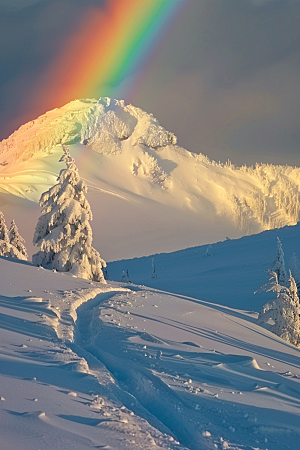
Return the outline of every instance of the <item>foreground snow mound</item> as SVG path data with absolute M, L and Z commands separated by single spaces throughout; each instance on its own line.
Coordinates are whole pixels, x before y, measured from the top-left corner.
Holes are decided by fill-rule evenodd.
M 177 443 L 166 427 L 161 424 L 128 393 L 119 387 L 105 366 L 90 355 L 78 344 L 76 336 L 77 320 L 77 312 L 84 303 L 101 303 L 117 293 L 128 291 L 122 287 L 102 285 L 75 278 L 70 275 L 36 268 L 27 263 L 17 263 L 5 258 L 0 258 L 1 279 L 0 312 L 0 422 L 1 450 L 25 450 L 39 448 L 46 450 L 61 449 L 86 450 L 92 448 L 100 448 L 114 450 L 140 449 L 159 450 L 189 450 Z
M 61 168 L 58 162 L 62 153 L 61 144 L 68 144 L 80 172 L 84 177 L 90 190 L 89 199 L 93 211 L 97 208 L 100 213 L 94 212 L 95 222 L 101 226 L 101 242 L 106 241 L 108 249 L 101 250 L 107 260 L 148 254 L 160 251 L 169 251 L 231 237 L 236 237 L 286 225 L 296 224 L 300 217 L 300 168 L 259 164 L 254 167 L 236 167 L 229 163 L 223 165 L 210 160 L 202 154 L 198 155 L 187 151 L 176 145 L 177 139 L 174 134 L 164 129 L 152 115 L 122 101 L 101 98 L 74 101 L 61 108 L 50 111 L 37 119 L 23 126 L 0 144 L 0 192 L 37 202 L 41 194 L 54 184 Z M 4 211 L 13 201 L 2 194 Z M 94 240 L 96 248 L 100 237 L 96 230 Z M 29 237 L 21 230 L 27 242 L 31 241 L 32 233 Z M 20 210 L 20 203 L 13 208 Z M 37 215 L 32 215 L 33 222 Z
M 256 323 L 257 314 L 214 305 L 182 295 L 169 294 L 142 286 L 115 283 L 103 285 L 76 278 L 69 274 L 54 272 L 34 267 L 26 262 L 14 262 L 7 258 L 0 258 L 1 281 L 0 310 L 0 421 L 1 450 L 25 450 L 39 448 L 46 450 L 61 449 L 161 450 L 267 450 L 296 450 L 300 436 L 299 416 L 300 408 L 300 375 L 299 350 Z

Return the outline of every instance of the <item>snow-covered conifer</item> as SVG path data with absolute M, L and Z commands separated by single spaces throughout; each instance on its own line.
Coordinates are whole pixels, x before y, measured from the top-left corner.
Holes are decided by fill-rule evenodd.
M 287 276 L 285 267 L 284 254 L 281 242 L 278 236 L 277 239 L 277 255 L 274 261 L 270 270 L 276 273 L 278 278 L 278 282 L 281 283 L 286 284 L 287 282 Z
M 107 268 L 106 266 L 102 266 L 102 272 L 105 280 L 108 280 L 106 281 L 110 280 L 110 277 L 108 273 Z
M 13 245 L 11 245 L 9 237 L 8 229 L 7 229 L 3 213 L 0 210 L 0 254 L 1 256 L 12 257 L 23 260 L 28 259 Z
M 60 160 L 66 162 L 67 168 L 60 171 L 58 183 L 42 194 L 39 202 L 42 209 L 42 214 L 37 223 L 32 243 L 40 247 L 40 251 L 33 256 L 33 263 L 51 269 L 64 272 L 70 272 L 79 277 L 106 283 L 101 269 L 107 265 L 96 249 L 92 248 L 92 230 L 89 222 L 92 218 L 92 213 L 88 202 L 84 195 L 87 190 L 85 183 L 81 180 L 74 160 L 71 156 L 67 147 L 63 146 L 64 154 Z
M 212 254 L 211 252 L 212 246 L 210 243 L 206 249 L 205 254 L 205 256 L 211 256 Z
M 131 283 L 131 281 L 129 277 L 129 273 L 128 268 L 126 272 L 124 271 L 123 271 L 121 279 L 121 282 L 127 283 Z
M 290 262 L 290 267 L 291 273 L 296 283 L 298 291 L 298 297 L 300 294 L 300 266 L 298 258 L 296 254 L 297 253 L 293 253 Z
M 11 225 L 9 231 L 9 238 L 10 244 L 16 248 L 24 257 L 27 260 L 28 257 L 27 252 L 25 245 L 24 246 L 25 241 L 20 235 L 17 227 L 14 220 L 12 220 Z
M 258 321 L 262 323 L 267 323 L 271 318 L 274 323 L 271 327 L 271 330 L 278 336 L 296 346 L 300 346 L 300 322 L 299 317 L 300 311 L 299 298 L 297 292 L 297 287 L 294 279 L 290 272 L 289 281 L 289 287 L 279 285 L 277 273 L 269 270 L 270 276 L 270 282 L 262 287 L 260 290 L 270 292 L 268 291 L 276 292 L 276 299 L 265 304 L 259 314 Z
M 154 257 L 152 257 L 152 278 L 157 278 L 157 276 L 155 264 Z
M 0 210 L 0 240 L 4 241 L 8 243 L 9 243 L 9 235 L 7 227 L 5 221 L 3 213 Z
M 3 256 L 11 256 L 10 254 L 11 248 L 9 240 L 9 236 L 3 213 L 0 210 L 0 255 Z

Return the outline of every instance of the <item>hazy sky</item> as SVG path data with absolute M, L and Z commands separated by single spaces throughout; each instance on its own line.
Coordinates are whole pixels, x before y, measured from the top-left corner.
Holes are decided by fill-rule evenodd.
M 137 85 L 132 90 L 122 92 L 125 100 L 155 115 L 161 124 L 178 136 L 179 144 L 189 150 L 206 154 L 211 158 L 223 161 L 229 159 L 237 164 L 263 162 L 300 165 L 300 0 L 182 0 L 185 6 L 176 19 L 169 26 L 166 32 L 140 69 Z M 37 115 L 29 106 L 39 80 L 59 52 L 66 39 L 77 31 L 87 8 L 92 5 L 101 8 L 108 0 L 0 0 L 0 137 L 5 138 L 19 126 Z M 37 113 L 42 114 L 48 109 L 45 103 Z

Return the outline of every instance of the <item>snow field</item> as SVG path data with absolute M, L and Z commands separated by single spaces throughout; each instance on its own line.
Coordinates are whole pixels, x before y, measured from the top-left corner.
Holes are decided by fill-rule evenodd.
M 180 294 L 173 294 L 142 286 L 111 282 L 105 285 L 76 278 L 70 274 L 60 273 L 34 267 L 28 263 L 0 257 L 0 264 L 2 275 L 0 305 L 0 381 L 2 402 L 0 401 L 1 431 L 5 444 L 4 450 L 36 448 L 48 449 L 73 447 L 79 449 L 101 446 L 113 449 L 185 449 L 194 450 L 211 449 L 270 450 L 295 449 L 299 440 L 300 370 L 299 350 L 256 323 L 257 313 L 214 304 Z M 231 245 L 236 249 L 236 242 L 232 241 Z

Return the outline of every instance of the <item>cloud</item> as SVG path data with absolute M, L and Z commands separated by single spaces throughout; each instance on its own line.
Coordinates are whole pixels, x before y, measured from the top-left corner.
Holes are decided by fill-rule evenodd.
M 23 9 L 29 7 L 38 3 L 44 2 L 47 0 L 0 0 L 0 8 L 4 8 L 8 10 L 18 10 Z
M 252 3 L 256 6 L 263 6 L 267 4 L 278 0 L 251 0 Z

